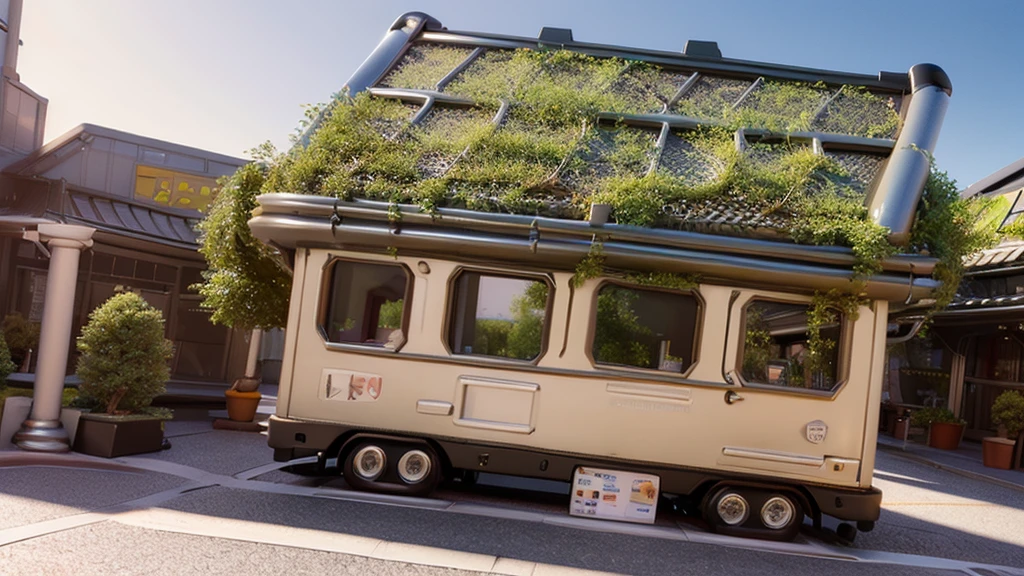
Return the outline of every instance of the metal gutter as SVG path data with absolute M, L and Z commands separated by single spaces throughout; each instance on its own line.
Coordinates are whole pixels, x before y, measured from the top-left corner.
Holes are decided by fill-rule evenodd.
M 590 252 L 592 241 L 583 238 L 540 234 L 535 235 L 500 233 L 497 226 L 489 233 L 473 230 L 444 229 L 445 219 L 426 225 L 408 223 L 404 219 L 399 230 L 392 223 L 353 218 L 332 218 L 333 210 L 324 211 L 322 204 L 312 206 L 313 210 L 303 211 L 294 204 L 274 210 L 264 204 L 248 223 L 254 235 L 265 242 L 272 240 L 285 248 L 314 247 L 381 250 L 392 246 L 402 252 L 438 255 L 448 258 L 485 259 L 536 265 L 540 263 L 557 269 L 573 270 L 579 261 Z M 704 279 L 760 285 L 788 291 L 797 290 L 808 291 L 838 289 L 848 292 L 852 287 L 853 270 L 808 263 L 769 259 L 754 254 L 746 255 L 711 252 L 703 246 L 689 249 L 611 239 L 603 241 L 602 250 L 606 266 L 613 269 L 701 274 Z M 867 279 L 864 292 L 867 297 L 892 301 L 907 301 L 927 297 L 939 284 L 935 281 L 906 274 L 880 274 Z
M 426 224 L 485 232 L 517 233 L 527 235 L 533 230 L 542 237 L 548 234 L 588 239 L 596 235 L 607 240 L 771 258 L 792 260 L 832 266 L 852 267 L 855 261 L 852 251 L 846 247 L 804 245 L 747 238 L 663 229 L 655 229 L 613 224 L 593 226 L 587 222 L 563 219 L 479 212 L 468 210 L 441 208 L 435 216 L 414 205 L 398 205 L 403 224 Z M 265 213 L 289 213 L 330 218 L 336 215 L 342 219 L 353 218 L 387 222 L 390 204 L 383 202 L 360 200 L 345 202 L 326 197 L 292 194 L 271 194 L 259 196 L 260 212 Z M 931 275 L 937 262 L 935 258 L 907 255 L 885 259 L 882 270 L 926 276 Z

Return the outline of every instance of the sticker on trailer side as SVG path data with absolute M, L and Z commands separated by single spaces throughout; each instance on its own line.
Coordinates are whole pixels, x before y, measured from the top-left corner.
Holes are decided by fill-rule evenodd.
M 655 521 L 658 496 L 660 487 L 660 477 L 653 475 L 579 466 L 574 472 L 571 495 L 570 515 L 651 524 Z

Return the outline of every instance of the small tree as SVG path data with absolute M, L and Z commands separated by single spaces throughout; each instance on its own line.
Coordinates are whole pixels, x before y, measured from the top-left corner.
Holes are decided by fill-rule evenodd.
M 81 353 L 76 374 L 82 379 L 81 394 L 95 400 L 107 414 L 124 414 L 141 411 L 149 406 L 154 398 L 164 392 L 169 373 L 167 362 L 171 357 L 173 349 L 171 342 L 164 337 L 164 320 L 161 312 L 153 308 L 139 296 L 133 293 L 122 293 L 114 296 L 93 311 L 77 342 L 78 349 Z
M 244 330 L 280 328 L 286 324 L 291 284 L 291 273 L 281 264 L 273 250 L 256 239 L 252 234 L 247 223 L 257 205 L 256 199 L 266 180 L 267 169 L 260 164 L 252 163 L 239 168 L 224 184 L 205 219 L 198 226 L 200 234 L 200 252 L 206 259 L 209 269 L 203 273 L 205 282 L 196 287 L 203 298 L 203 307 L 211 309 L 213 322 Z
M 4 338 L 3 332 L 0 332 L 0 388 L 4 387 L 6 383 L 6 379 L 10 373 L 14 372 L 17 368 L 11 360 L 11 356 L 10 351 Z

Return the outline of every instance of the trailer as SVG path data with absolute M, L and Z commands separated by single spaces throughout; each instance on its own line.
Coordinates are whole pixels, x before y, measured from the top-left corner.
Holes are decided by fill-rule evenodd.
M 569 30 L 545 28 L 537 39 L 450 31 L 426 14 L 402 15 L 346 86 L 345 98 L 316 120 L 301 141 L 309 147 L 331 129 L 346 142 L 366 141 L 366 156 L 345 157 L 344 179 L 322 176 L 323 194 L 265 193 L 249 224 L 254 235 L 287 257 L 293 279 L 277 408 L 269 423 L 269 442 L 279 462 L 316 455 L 321 465 L 333 458 L 352 489 L 426 496 L 444 479 L 486 472 L 569 482 L 571 515 L 652 523 L 661 493 L 686 498 L 717 532 L 790 540 L 808 516 L 818 525 L 826 514 L 869 530 L 880 515 L 881 493 L 872 486 L 889 309 L 929 299 L 939 285 L 931 276 L 937 258 L 909 250 L 882 258 L 866 273 L 855 250 L 794 241 L 786 211 L 791 194 L 857 197 L 894 247 L 908 244 L 934 146 L 952 87 L 940 68 L 925 63 L 900 74 L 857 75 L 722 58 L 715 43 L 690 42 L 681 54 L 575 42 Z M 716 176 L 741 173 L 762 184 L 801 161 L 832 165 L 834 178 L 811 178 L 781 197 L 714 196 Z M 501 172 L 485 185 L 478 176 L 496 165 L 516 175 L 551 173 L 526 188 L 504 183 Z M 556 114 L 577 93 L 613 108 L 579 110 L 579 125 Z M 384 150 L 393 158 L 415 155 L 411 177 L 378 168 Z M 528 160 L 500 158 L 501 146 L 532 151 Z M 732 151 L 716 155 L 724 130 Z M 332 194 L 329 186 L 353 186 L 358 191 Z

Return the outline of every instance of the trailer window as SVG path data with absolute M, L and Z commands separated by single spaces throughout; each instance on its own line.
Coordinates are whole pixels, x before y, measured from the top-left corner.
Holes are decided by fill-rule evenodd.
M 482 274 L 475 272 L 462 272 L 456 279 L 448 340 L 454 354 L 470 354 L 522 360 L 534 360 L 541 352 L 546 331 L 546 314 L 549 291 L 547 283 L 534 279 Z
M 697 298 L 690 294 L 643 289 L 629 288 L 609 283 L 598 292 L 592 355 L 596 363 L 630 366 L 676 373 L 685 373 L 695 361 L 694 353 L 700 306 Z
M 837 380 L 842 319 L 840 313 L 835 313 L 836 321 L 825 325 L 819 330 L 820 344 L 812 346 L 808 326 L 809 305 L 766 301 L 754 301 L 745 308 L 745 335 L 742 358 L 742 375 L 747 382 L 787 388 L 799 388 L 832 391 L 836 386 Z
M 406 296 L 409 283 L 407 270 L 401 265 L 335 260 L 328 269 L 329 285 L 326 300 L 326 311 L 321 327 L 330 342 L 353 343 L 398 349 L 405 340 L 403 326 Z

